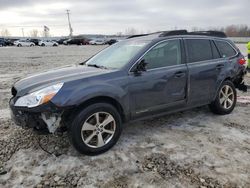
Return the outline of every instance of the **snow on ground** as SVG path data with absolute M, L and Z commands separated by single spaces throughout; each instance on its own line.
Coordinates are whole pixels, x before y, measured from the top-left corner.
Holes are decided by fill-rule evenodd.
M 122 136 L 116 145 L 109 151 L 101 155 L 92 157 L 81 155 L 70 145 L 66 134 L 59 136 L 48 135 L 48 136 L 37 135 L 30 130 L 24 130 L 14 125 L 10 118 L 8 106 L 8 101 L 11 96 L 10 91 L 11 86 L 15 81 L 28 75 L 63 66 L 79 63 L 104 48 L 103 46 L 62 46 L 58 47 L 10 48 L 0 48 L 0 187 L 111 187 L 220 187 L 250 187 L 250 126 L 249 122 L 250 112 L 249 100 L 250 94 L 238 92 L 239 100 L 235 109 L 231 115 L 219 116 L 212 114 L 206 106 L 157 118 L 125 124 Z M 245 55 L 246 55 L 245 45 L 239 45 Z M 55 155 L 51 155 L 40 149 L 42 147 Z M 246 79 L 250 85 L 250 75 Z

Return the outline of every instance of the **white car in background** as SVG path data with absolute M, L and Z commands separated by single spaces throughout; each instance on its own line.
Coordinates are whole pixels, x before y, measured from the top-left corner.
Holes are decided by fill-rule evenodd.
M 30 39 L 19 39 L 21 40 L 14 41 L 14 45 L 18 47 L 27 46 L 31 46 L 29 47 L 35 46 L 35 43 L 30 41 L 28 40 Z
M 43 40 L 39 41 L 38 45 L 41 46 L 58 46 L 58 43 L 54 41 L 50 40 Z
M 106 41 L 103 39 L 93 39 L 95 40 L 91 40 L 89 43 L 89 44 L 94 45 L 104 45 Z

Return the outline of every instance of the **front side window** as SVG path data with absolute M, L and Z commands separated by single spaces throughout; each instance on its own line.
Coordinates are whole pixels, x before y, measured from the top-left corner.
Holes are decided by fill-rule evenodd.
M 236 55 L 236 51 L 231 47 L 231 45 L 224 41 L 215 41 L 215 43 L 219 50 L 223 58 L 227 57 L 231 57 L 235 55 Z
M 187 39 L 186 42 L 187 45 L 188 59 L 190 63 L 195 62 L 197 62 L 209 60 L 213 59 L 212 49 L 211 48 L 210 40 L 206 39 Z
M 177 40 L 170 40 L 159 44 L 150 50 L 143 58 L 147 64 L 147 69 L 151 69 L 169 66 L 181 64 L 181 51 L 180 40 L 176 39 Z

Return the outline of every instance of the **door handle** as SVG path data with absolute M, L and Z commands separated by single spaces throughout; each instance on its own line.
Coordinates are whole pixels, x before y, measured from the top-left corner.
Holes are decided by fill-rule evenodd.
M 182 71 L 179 71 L 175 73 L 175 78 L 179 78 L 184 77 L 186 73 Z
M 216 69 L 219 70 L 223 68 L 224 66 L 224 64 L 220 64 L 216 66 Z

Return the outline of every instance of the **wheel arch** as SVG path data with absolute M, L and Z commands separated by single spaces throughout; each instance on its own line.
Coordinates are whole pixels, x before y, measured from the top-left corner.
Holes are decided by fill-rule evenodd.
M 65 120 L 66 124 L 70 124 L 71 121 L 72 123 L 72 119 L 82 110 L 88 106 L 97 103 L 107 103 L 115 107 L 120 115 L 123 123 L 127 121 L 127 117 L 124 110 L 123 106 L 115 99 L 109 96 L 95 96 L 81 103 L 77 106 L 68 110 L 64 111 L 62 118 Z
M 235 85 L 233 81 L 233 77 L 231 76 L 227 76 L 227 77 L 220 81 L 218 85 L 217 83 L 217 86 L 216 91 L 212 99 L 212 101 L 214 101 L 217 95 L 217 93 L 218 93 L 220 88 L 223 83 L 223 82 L 228 81 L 230 81 Z

